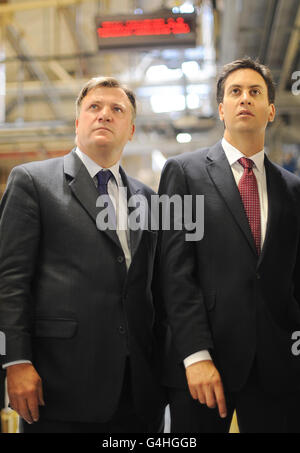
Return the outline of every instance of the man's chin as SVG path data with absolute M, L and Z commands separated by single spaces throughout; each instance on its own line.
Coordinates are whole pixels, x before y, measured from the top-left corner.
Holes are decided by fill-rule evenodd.
M 252 133 L 257 133 L 257 127 L 252 127 L 248 124 L 242 124 L 238 127 L 236 128 L 236 132 L 239 133 L 247 133 L 245 134 Z
M 92 143 L 92 147 L 96 150 L 98 149 L 99 151 L 103 150 L 105 153 L 105 151 L 109 151 L 112 149 L 112 145 L 111 141 L 104 137 L 99 137 Z

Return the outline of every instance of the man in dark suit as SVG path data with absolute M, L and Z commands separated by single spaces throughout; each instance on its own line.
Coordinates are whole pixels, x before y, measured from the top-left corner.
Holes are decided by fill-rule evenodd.
M 11 172 L 1 204 L 0 241 L 0 328 L 6 335 L 6 356 L 3 364 L 6 369 L 10 404 L 28 424 L 24 423 L 24 432 L 153 432 L 161 429 L 164 402 L 159 380 L 158 359 L 156 345 L 156 319 L 151 290 L 152 270 L 157 238 L 157 233 L 149 229 L 128 231 L 128 199 L 137 194 L 149 199 L 153 192 L 140 182 L 126 175 L 119 163 L 125 145 L 133 137 L 136 106 L 134 94 L 111 78 L 94 78 L 84 86 L 77 99 L 76 148 L 65 157 L 20 165 Z M 116 228 L 105 228 L 115 222 Z
M 164 379 L 169 395 L 172 432 L 228 432 L 234 409 L 236 409 L 240 432 L 281 432 L 300 431 L 298 412 L 300 401 L 300 359 L 292 353 L 292 333 L 300 330 L 300 179 L 271 162 L 264 153 L 265 128 L 275 117 L 274 97 L 275 92 L 271 74 L 268 68 L 246 57 L 225 66 L 218 81 L 217 90 L 220 118 L 225 124 L 224 140 L 211 147 L 169 159 L 162 173 L 159 194 L 193 196 L 193 222 L 204 222 L 204 237 L 197 241 L 185 240 L 189 225 L 163 231 L 159 242 L 158 297 L 163 297 L 167 321 L 166 362 Z M 195 202 L 197 195 L 204 195 L 204 217 L 196 219 Z

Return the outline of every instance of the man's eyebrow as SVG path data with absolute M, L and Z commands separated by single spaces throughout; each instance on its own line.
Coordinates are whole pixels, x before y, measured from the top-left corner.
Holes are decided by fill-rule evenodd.
M 254 84 L 247 87 L 250 88 L 258 88 L 263 89 L 263 86 L 259 84 Z M 228 89 L 236 87 L 239 88 L 243 87 L 243 85 L 237 84 L 231 84 L 228 88 Z
M 103 104 L 104 100 L 100 99 L 93 99 L 91 98 L 88 103 L 89 105 L 94 104 Z M 125 109 L 125 103 L 124 103 L 121 101 L 116 101 L 112 100 L 111 102 L 110 100 L 110 105 L 119 106 L 123 106 Z
M 98 104 L 101 102 L 92 98 L 90 98 L 87 103 L 90 104 Z
M 125 103 L 124 103 L 121 101 L 112 101 L 111 104 L 113 105 L 126 107 Z

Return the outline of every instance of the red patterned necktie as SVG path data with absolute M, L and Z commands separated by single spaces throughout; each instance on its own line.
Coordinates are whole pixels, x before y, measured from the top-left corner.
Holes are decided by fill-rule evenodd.
M 261 226 L 260 207 L 260 203 L 257 182 L 253 169 L 254 162 L 252 160 L 243 157 L 237 161 L 243 166 L 244 172 L 238 186 L 244 206 L 245 210 L 255 243 L 258 254 L 259 256 L 261 249 Z

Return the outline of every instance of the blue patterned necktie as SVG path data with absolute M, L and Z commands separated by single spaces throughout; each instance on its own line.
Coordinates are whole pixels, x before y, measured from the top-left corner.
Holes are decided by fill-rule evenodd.
M 102 170 L 97 173 L 98 187 L 98 191 L 101 195 L 105 195 L 107 196 L 105 200 L 106 203 L 107 201 L 107 205 L 109 220 L 109 224 L 112 225 L 114 230 L 116 229 L 116 215 L 114 207 L 111 199 L 108 193 L 107 185 L 111 177 L 114 178 L 113 173 L 109 170 Z
M 107 187 L 109 179 L 114 176 L 110 170 L 102 170 L 97 173 L 98 186 L 98 190 L 101 196 L 105 194 L 108 195 L 108 192 Z

